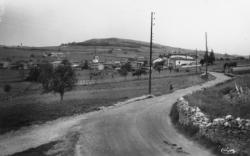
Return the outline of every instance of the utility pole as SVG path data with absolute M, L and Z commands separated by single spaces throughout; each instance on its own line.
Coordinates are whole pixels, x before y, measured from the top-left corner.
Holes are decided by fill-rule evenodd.
M 198 52 L 196 48 L 196 74 L 198 72 L 197 69 L 198 61 L 197 63 L 198 59 Z
M 206 63 L 206 75 L 208 75 L 207 71 L 208 69 L 208 52 L 207 39 L 207 32 L 205 32 L 205 40 L 206 50 L 205 54 L 206 52 L 205 56 L 206 60 L 205 59 Z
M 153 26 L 154 22 L 153 24 L 154 16 L 154 14 L 156 13 L 152 12 L 151 13 L 151 19 L 150 34 L 150 58 L 149 65 L 150 63 L 149 74 L 149 83 L 148 94 L 151 94 L 151 82 L 152 68 L 152 46 L 153 42 L 152 44 L 153 36 Z

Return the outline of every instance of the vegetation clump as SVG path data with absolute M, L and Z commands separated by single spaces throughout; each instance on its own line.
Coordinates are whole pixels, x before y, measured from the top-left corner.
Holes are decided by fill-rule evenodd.
M 38 82 L 42 84 L 44 94 L 45 93 L 53 92 L 55 93 L 59 93 L 61 102 L 63 101 L 64 93 L 67 91 L 72 90 L 73 87 L 76 82 L 76 77 L 75 72 L 71 66 L 70 62 L 67 60 L 63 60 L 58 66 L 54 67 L 51 64 L 47 63 L 41 64 L 41 65 L 30 70 L 28 80 Z
M 9 93 L 11 90 L 11 85 L 7 84 L 6 85 L 5 84 L 3 88 L 4 92 Z

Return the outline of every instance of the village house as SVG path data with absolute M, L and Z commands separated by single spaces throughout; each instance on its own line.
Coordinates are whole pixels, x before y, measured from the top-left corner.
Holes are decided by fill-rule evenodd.
M 9 68 L 10 66 L 10 62 L 8 61 L 0 61 L 0 68 L 5 69 Z
M 168 59 L 168 66 L 172 66 L 176 67 L 179 66 L 188 65 L 195 64 L 196 62 L 195 58 L 191 56 L 182 54 L 178 54 L 176 55 L 171 55 Z

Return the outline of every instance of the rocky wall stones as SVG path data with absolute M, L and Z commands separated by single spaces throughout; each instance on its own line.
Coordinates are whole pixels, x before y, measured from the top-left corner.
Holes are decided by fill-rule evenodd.
M 178 99 L 176 107 L 179 114 L 179 121 L 178 119 L 179 124 L 183 125 L 184 126 L 194 126 L 194 127 L 199 129 L 197 135 L 206 137 L 208 139 L 215 143 L 218 143 L 222 144 L 225 148 L 220 149 L 224 152 L 228 150 L 228 151 L 232 152 L 239 153 L 250 144 L 250 120 L 248 119 L 235 118 L 231 115 L 229 115 L 211 120 L 208 115 L 205 114 L 197 107 L 190 106 L 186 100 L 182 97 Z

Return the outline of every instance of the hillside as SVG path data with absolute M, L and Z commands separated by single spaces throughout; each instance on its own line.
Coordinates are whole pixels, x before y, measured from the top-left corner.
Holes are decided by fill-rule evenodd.
M 106 38 L 102 39 L 93 39 L 82 42 L 75 42 L 64 44 L 59 45 L 61 46 L 45 47 L 14 47 L 0 46 L 0 57 L 3 58 L 9 57 L 8 58 L 28 59 L 31 54 L 36 55 L 42 55 L 45 53 L 57 52 L 61 52 L 65 54 L 67 58 L 77 61 L 81 60 L 92 59 L 94 55 L 98 55 L 104 60 L 110 60 L 126 58 L 133 58 L 143 56 L 148 58 L 149 54 L 149 43 L 147 42 L 138 41 L 126 39 L 112 38 Z M 195 55 L 195 51 L 193 50 L 186 49 L 174 47 L 166 46 L 158 44 L 153 44 L 153 57 L 155 58 L 162 54 L 177 53 L 181 53 Z M 201 59 L 204 55 L 204 51 L 199 51 L 198 55 Z M 224 55 L 220 54 L 214 54 L 218 57 L 224 57 Z M 230 55 L 226 57 L 231 57 Z
M 135 52 L 142 52 L 149 51 L 150 44 L 147 42 L 132 40 L 128 39 L 112 38 L 106 38 L 102 39 L 93 39 L 82 42 L 74 42 L 67 44 L 62 44 L 65 46 L 76 46 L 93 47 L 91 46 L 98 47 L 108 47 L 113 48 L 111 47 L 117 48 L 121 50 L 125 50 L 129 49 Z M 173 47 L 161 45 L 156 43 L 153 43 L 153 52 L 158 54 L 159 53 L 175 53 L 173 52 L 180 53 L 191 53 L 194 51 L 192 50 L 185 49 Z

